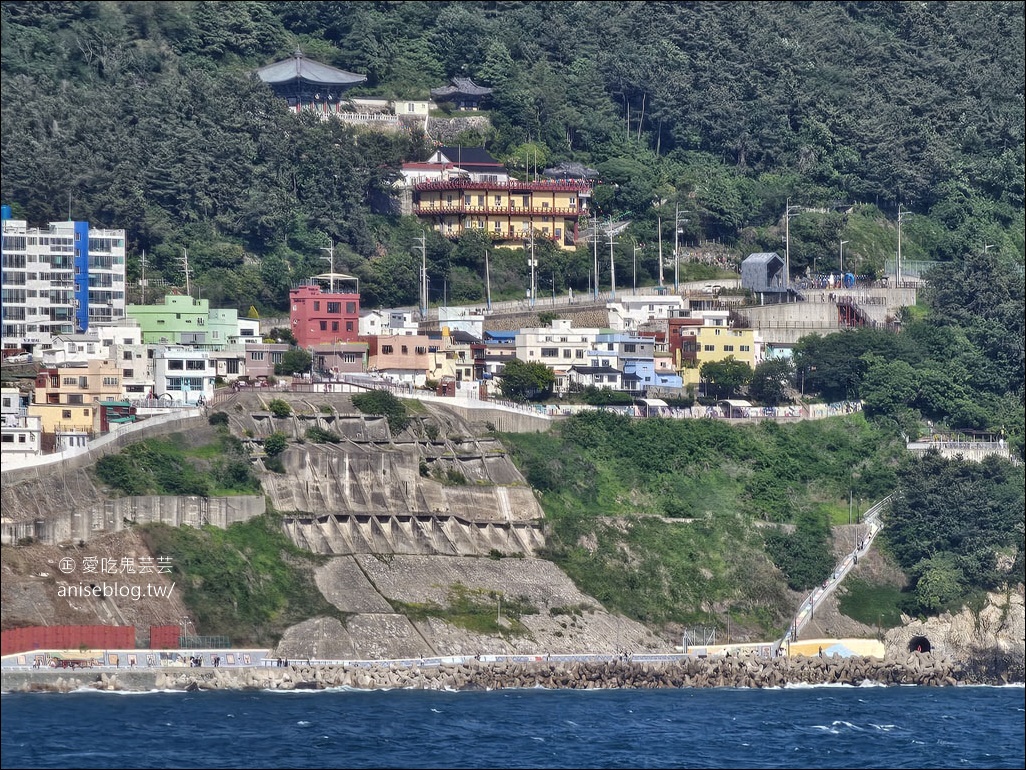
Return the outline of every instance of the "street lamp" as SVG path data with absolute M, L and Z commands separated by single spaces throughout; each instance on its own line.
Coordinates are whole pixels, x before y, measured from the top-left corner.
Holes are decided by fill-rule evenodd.
M 785 219 L 785 274 L 784 278 L 785 282 L 784 288 L 786 293 L 787 298 L 789 301 L 790 269 L 789 244 L 789 222 L 791 217 L 796 215 L 800 211 L 800 207 L 790 205 L 790 199 L 786 198 Z
M 674 289 L 675 293 L 679 293 L 679 236 L 683 231 L 681 225 L 686 224 L 690 221 L 686 216 L 682 218 L 682 214 L 686 214 L 687 212 L 681 212 L 678 203 L 675 209 L 674 270 Z
M 901 207 L 900 203 L 898 207 L 897 228 L 897 236 L 898 240 L 897 245 L 895 287 L 900 286 L 901 280 L 901 224 L 905 217 L 907 217 L 909 212 L 902 212 Z
M 530 297 L 530 307 L 533 308 L 535 304 L 535 269 L 537 265 L 537 261 L 534 257 L 534 234 L 532 230 L 529 236 L 529 243 L 531 251 L 531 256 L 528 261 L 531 272 Z
M 610 255 L 611 279 L 611 299 L 615 300 L 615 273 L 614 250 L 614 233 L 611 219 L 610 218 L 608 233 L 609 237 Z
M 643 245 L 636 245 L 633 248 L 633 292 L 636 296 L 637 290 L 637 255 L 639 251 L 643 250 Z
M 843 246 L 851 241 L 844 240 L 840 240 L 839 253 L 839 271 L 842 276 L 842 282 L 844 273 L 843 264 Z

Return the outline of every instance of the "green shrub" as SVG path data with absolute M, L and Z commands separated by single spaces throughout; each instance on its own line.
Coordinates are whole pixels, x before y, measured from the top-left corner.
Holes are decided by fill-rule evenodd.
M 290 416 L 292 412 L 291 405 L 286 401 L 279 399 L 273 399 L 268 403 L 268 408 L 274 417 L 279 418 L 284 418 Z
M 208 417 L 208 424 L 214 426 L 229 425 L 229 418 L 226 412 L 219 411 L 211 413 Z
M 305 438 L 314 443 L 330 443 L 335 444 L 339 443 L 342 439 L 340 435 L 332 431 L 326 430 L 317 426 L 309 427 L 305 432 Z
M 409 424 L 410 420 L 404 403 L 386 390 L 376 390 L 353 395 L 351 399 L 353 405 L 363 414 L 380 415 L 386 417 L 390 431 L 394 434 L 403 431 Z
M 283 433 L 279 432 L 275 432 L 266 437 L 263 443 L 265 451 L 268 457 L 274 458 L 281 454 L 286 448 L 288 443 L 287 436 Z

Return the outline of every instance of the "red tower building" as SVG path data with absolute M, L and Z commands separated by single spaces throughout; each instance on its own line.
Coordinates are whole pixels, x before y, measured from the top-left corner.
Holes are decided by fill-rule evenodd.
M 290 291 L 290 316 L 292 332 L 299 346 L 304 349 L 316 344 L 356 340 L 359 333 L 360 301 L 357 278 L 339 273 L 326 273 L 305 281 Z

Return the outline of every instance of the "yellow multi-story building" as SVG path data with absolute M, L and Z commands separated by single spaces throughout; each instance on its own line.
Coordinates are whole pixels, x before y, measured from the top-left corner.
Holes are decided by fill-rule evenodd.
M 524 181 L 510 179 L 505 167 L 480 148 L 452 148 L 442 147 L 427 163 L 405 163 L 403 169 L 408 205 L 404 205 L 404 213 L 412 213 L 447 238 L 456 238 L 467 230 L 486 232 L 497 246 L 521 247 L 533 237 L 550 239 L 562 249 L 573 249 L 577 241 L 580 217 L 587 216 L 592 184 L 587 179 L 565 178 Z
M 121 371 L 118 363 L 101 359 L 90 359 L 82 365 L 56 367 L 40 370 L 36 376 L 35 387 L 32 403 L 28 405 L 28 415 L 40 417 L 43 435 L 72 431 L 94 433 L 99 430 L 99 401 L 115 401 L 122 398 Z
M 756 342 L 754 329 L 732 327 L 728 324 L 727 311 L 706 311 L 697 317 L 672 317 L 669 322 L 670 349 L 683 382 L 683 387 L 700 385 L 700 368 L 705 362 L 720 361 L 732 356 L 736 360 L 747 364 L 754 369 L 756 362 Z
M 424 182 L 415 185 L 413 211 L 420 219 L 430 223 L 433 229 L 450 238 L 455 238 L 469 229 L 486 232 L 499 246 L 521 246 L 533 236 L 550 239 L 562 249 L 572 249 L 577 241 L 579 219 L 587 210 L 586 202 L 589 191 L 586 183 L 578 180 L 522 181 L 489 182 L 455 179 Z

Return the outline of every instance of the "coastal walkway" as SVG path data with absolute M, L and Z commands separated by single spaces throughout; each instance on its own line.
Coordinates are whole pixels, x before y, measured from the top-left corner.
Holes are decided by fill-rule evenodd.
M 853 544 L 853 550 L 845 555 L 838 564 L 830 577 L 803 599 L 788 631 L 775 645 L 776 650 L 783 649 L 788 653 L 791 642 L 796 642 L 801 631 L 814 617 L 815 607 L 834 591 L 848 573 L 857 565 L 859 556 L 869 550 L 875 537 L 882 528 L 880 513 L 891 501 L 892 495 L 888 496 L 871 506 L 861 518 L 860 526 L 865 525 L 864 532 L 860 531 Z

